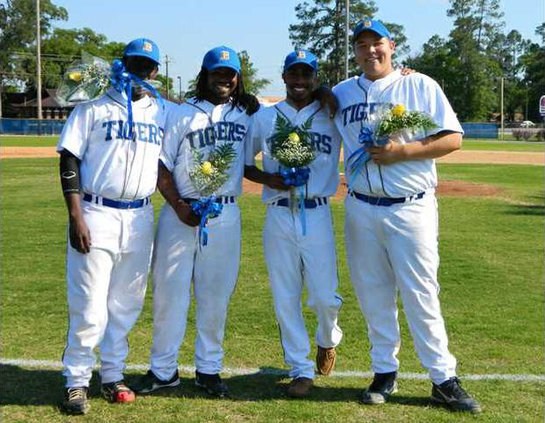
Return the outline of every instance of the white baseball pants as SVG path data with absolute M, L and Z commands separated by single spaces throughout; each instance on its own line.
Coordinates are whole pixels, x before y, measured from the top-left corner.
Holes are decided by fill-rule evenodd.
M 151 370 L 159 379 L 168 380 L 173 376 L 178 366 L 178 352 L 185 335 L 188 311 L 191 297 L 191 282 L 193 281 L 196 304 L 196 324 L 195 363 L 197 371 L 207 374 L 215 374 L 221 372 L 224 353 L 222 346 L 229 301 L 235 287 L 239 271 L 241 240 L 240 210 L 237 204 L 225 204 L 221 215 L 209 220 L 207 226 L 209 230 L 208 245 L 200 247 L 198 237 L 198 227 L 191 227 L 181 222 L 172 208 L 166 203 L 160 212 L 152 264 L 153 280 L 153 343 L 151 351 Z
M 69 327 L 66 347 L 63 355 L 64 375 L 67 379 L 66 387 L 88 386 L 96 360 L 94 349 L 99 345 L 101 362 L 101 383 L 109 383 L 123 379 L 123 372 L 128 351 L 127 335 L 137 320 L 143 305 L 150 261 L 153 236 L 153 207 L 149 205 L 138 209 L 124 210 L 115 209 L 82 201 L 83 215 L 90 231 L 92 244 L 90 253 L 82 254 L 71 247 L 68 239 L 67 256 L 67 294 L 69 313 Z
M 397 356 L 400 345 L 400 335 L 398 322 L 397 293 L 399 291 L 417 353 L 422 364 L 428 371 L 433 382 L 439 384 L 455 375 L 456 361 L 448 349 L 448 339 L 440 308 L 437 272 L 439 263 L 438 246 L 438 217 L 436 197 L 432 194 L 426 194 L 423 198 L 387 207 L 368 204 L 348 195 L 345 202 L 346 210 L 345 232 L 347 256 L 351 279 L 368 326 L 368 336 L 371 343 L 372 372 L 381 373 L 397 371 L 399 364 Z
M 308 305 L 317 315 L 318 325 L 315 338 L 317 345 L 326 348 L 338 346 L 342 337 L 342 332 L 337 323 L 337 316 L 343 300 L 336 292 L 338 284 L 335 244 L 329 205 L 318 206 L 314 209 L 306 209 L 306 235 L 303 234 L 298 210 L 293 212 L 287 207 L 268 205 L 263 238 L 265 257 L 273 296 L 276 315 L 280 330 L 285 362 L 290 367 L 289 376 L 293 378 L 302 377 L 314 379 L 314 361 L 309 359 L 310 343 L 302 311 L 302 301 L 303 287 L 306 282 L 308 293 Z

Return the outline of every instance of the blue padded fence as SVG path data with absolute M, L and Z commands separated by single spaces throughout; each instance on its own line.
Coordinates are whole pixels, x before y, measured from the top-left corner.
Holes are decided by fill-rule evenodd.
M 462 127 L 464 131 L 464 138 L 486 138 L 497 139 L 499 134 L 499 125 L 495 123 L 461 123 Z
M 49 120 L 27 119 L 20 119 L 2 118 L 0 121 L 0 134 L 23 135 L 57 135 L 61 133 L 65 122 L 65 120 Z

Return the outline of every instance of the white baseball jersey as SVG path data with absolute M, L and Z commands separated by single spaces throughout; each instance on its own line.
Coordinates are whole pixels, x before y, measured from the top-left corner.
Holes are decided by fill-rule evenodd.
M 57 146 L 57 151 L 67 150 L 80 160 L 81 185 L 83 192 L 117 200 L 132 200 L 144 198 L 152 194 L 155 190 L 157 179 L 157 163 L 164 135 L 165 112 L 155 99 L 145 96 L 132 104 L 133 116 L 133 139 L 129 139 L 129 128 L 125 97 L 111 88 L 106 94 L 95 100 L 78 105 L 71 114 L 64 127 Z
M 448 339 L 439 304 L 437 274 L 439 262 L 438 245 L 438 215 L 436 198 L 432 193 L 437 183 L 435 163 L 431 158 L 398 162 L 382 166 L 368 161 L 353 182 L 355 191 L 373 196 L 388 197 L 408 197 L 416 193 L 427 192 L 422 198 L 413 199 L 387 206 L 371 204 L 350 195 L 345 199 L 345 243 L 351 280 L 368 326 L 368 336 L 371 343 L 371 367 L 376 374 L 397 371 L 399 367 L 397 356 L 400 345 L 397 298 L 399 292 L 418 356 L 435 384 L 439 384 L 456 375 L 456 360 L 448 350 Z M 402 104 L 408 109 L 428 113 L 438 126 L 432 132 L 418 134 L 412 139 L 419 139 L 443 130 L 462 132 L 456 117 L 442 91 L 433 80 L 422 74 L 401 75 L 397 70 L 373 83 L 362 76 L 349 79 L 333 88 L 341 105 L 335 122 L 343 136 L 345 160 L 360 147 L 359 135 L 362 128 L 372 129 L 372 114 L 379 108 Z
M 146 202 L 141 208 L 121 209 L 82 200 L 81 205 L 84 220 L 88 227 L 92 242 L 90 252 L 81 254 L 69 245 L 67 249 L 67 297 L 70 317 L 67 345 L 63 355 L 64 373 L 67 387 L 88 386 L 96 360 L 94 349 L 99 345 L 101 362 L 101 383 L 108 383 L 122 380 L 128 348 L 127 335 L 137 319 L 144 301 L 153 240 L 154 216 L 152 204 Z M 146 96 L 132 103 L 134 136 L 129 137 L 127 99 L 113 89 L 100 98 L 77 106 L 65 125 L 57 147 L 58 151 L 67 150 L 80 159 L 81 186 L 84 192 L 116 200 L 134 200 L 149 196 L 154 192 L 157 181 L 157 165 L 165 131 L 167 107 L 163 108 L 155 99 Z
M 275 131 L 275 123 L 278 115 L 284 116 L 292 125 L 301 126 L 310 118 L 312 118 L 312 125 L 309 131 L 310 141 L 317 154 L 315 159 L 310 165 L 310 176 L 305 189 L 306 198 L 327 197 L 335 194 L 339 181 L 338 166 L 341 140 L 339 134 L 325 110 L 321 109 L 318 100 L 298 111 L 286 102 L 282 101 L 274 106 L 261 108 L 258 112 L 254 114 L 246 148 L 246 165 L 255 167 L 255 157 L 259 152 L 263 152 L 263 171 L 270 173 L 278 173 L 281 165 L 271 156 L 271 138 Z M 263 190 L 263 202 L 270 203 L 285 197 L 289 197 L 289 191 L 276 190 L 264 185 Z
M 369 117 L 380 107 L 389 107 L 402 103 L 407 110 L 424 112 L 430 115 L 438 127 L 426 133 L 417 133 L 412 139 L 420 139 L 445 130 L 464 133 L 446 97 L 436 82 L 425 75 L 418 73 L 402 76 L 400 71 L 394 71 L 385 77 L 374 82 L 367 79 L 362 75 L 342 82 L 332 89 L 339 101 L 339 109 L 335 118 L 335 122 L 344 142 L 344 163 L 361 145 L 358 140 L 362 127 L 372 129 Z M 405 197 L 435 188 L 437 184 L 437 178 L 434 159 L 405 161 L 387 165 L 379 165 L 369 160 L 363 167 L 361 174 L 354 178 L 353 190 L 372 196 Z M 410 142 L 411 138 L 404 141 Z
M 166 167 L 173 175 L 177 187 L 181 196 L 185 198 L 198 198 L 203 195 L 196 190 L 188 174 L 195 165 L 194 153 L 199 152 L 203 154 L 205 160 L 217 145 L 232 144 L 237 155 L 230 167 L 228 180 L 214 193 L 219 196 L 239 196 L 242 191 L 242 182 L 244 159 L 244 144 L 250 121 L 249 117 L 244 110 L 237 107 L 233 108 L 231 103 L 215 105 L 205 100 L 190 99 L 187 103 L 182 103 L 172 117 L 172 129 L 166 136 L 160 158 Z

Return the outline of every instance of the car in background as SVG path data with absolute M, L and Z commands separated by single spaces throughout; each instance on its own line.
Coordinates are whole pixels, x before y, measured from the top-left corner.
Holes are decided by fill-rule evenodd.
M 530 128 L 535 126 L 535 124 L 531 121 L 528 120 L 521 122 L 520 127 L 523 128 Z

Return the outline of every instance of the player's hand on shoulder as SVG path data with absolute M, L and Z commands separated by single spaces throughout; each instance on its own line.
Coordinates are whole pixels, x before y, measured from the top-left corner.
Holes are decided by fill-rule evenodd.
M 259 110 L 260 106 L 259 100 L 258 100 L 256 96 L 247 93 L 243 93 L 240 97 L 240 103 L 245 109 L 247 114 L 250 116 L 257 112 Z
M 91 243 L 91 238 L 89 229 L 83 217 L 84 216 L 79 216 L 70 218 L 69 223 L 69 233 L 70 245 L 80 253 L 85 254 L 90 251 Z
M 402 67 L 400 71 L 402 76 L 405 76 L 416 73 L 416 70 L 413 69 L 409 67 Z
M 330 118 L 333 118 L 335 116 L 338 106 L 338 101 L 335 95 L 329 87 L 322 85 L 314 90 L 313 95 L 314 99 L 319 101 L 321 106 L 329 111 Z
M 284 178 L 278 173 L 269 173 L 267 177 L 266 184 L 268 186 L 273 189 L 281 190 L 285 191 L 286 190 L 290 190 L 288 189 L 292 188 L 284 183 Z
M 384 165 L 392 164 L 406 159 L 405 144 L 401 144 L 397 142 L 390 141 L 386 145 L 382 146 L 370 146 L 367 150 L 371 157 L 371 159 L 374 163 Z
M 200 217 L 193 212 L 191 205 L 187 203 L 182 200 L 179 200 L 174 209 L 179 219 L 184 223 L 189 226 L 195 227 L 199 225 L 200 221 Z

